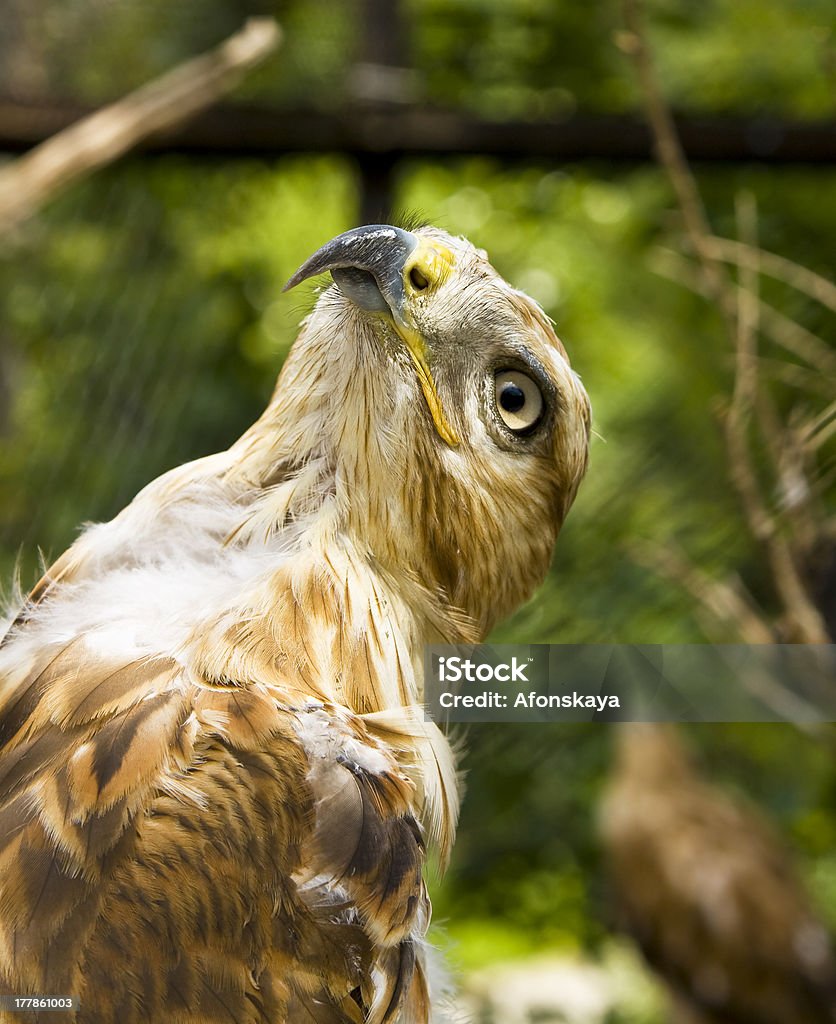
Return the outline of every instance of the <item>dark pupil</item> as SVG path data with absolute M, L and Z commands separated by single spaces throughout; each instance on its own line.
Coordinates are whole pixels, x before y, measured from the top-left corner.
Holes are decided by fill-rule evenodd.
M 503 409 L 509 412 L 516 413 L 525 405 L 526 399 L 525 395 L 522 389 L 513 383 L 508 383 L 502 389 L 500 396 L 500 404 Z

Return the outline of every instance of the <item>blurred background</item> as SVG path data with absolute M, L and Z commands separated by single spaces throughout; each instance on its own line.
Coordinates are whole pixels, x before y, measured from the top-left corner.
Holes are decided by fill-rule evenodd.
M 251 15 L 275 15 L 283 34 L 281 46 L 219 103 L 45 198 L 0 229 L 0 578 L 30 586 L 47 560 L 73 541 L 81 522 L 111 518 L 150 478 L 183 461 L 226 447 L 259 414 L 313 294 L 279 291 L 294 269 L 324 241 L 356 223 L 412 212 L 487 249 L 497 270 L 548 310 L 593 400 L 595 424 L 590 472 L 564 529 L 547 584 L 493 639 L 522 642 L 691 642 L 761 638 L 804 640 L 776 562 L 775 537 L 789 550 L 803 593 L 828 636 L 836 603 L 833 515 L 834 300 L 827 288 L 836 252 L 836 10 L 830 0 L 651 0 L 642 34 L 615 0 L 590 5 L 561 0 L 201 0 L 0 0 L 0 174 L 52 133 L 223 41 Z M 610 726 L 482 726 L 466 735 L 467 796 L 451 871 L 433 886 L 440 941 L 450 944 L 475 1021 L 660 1022 L 669 1018 L 662 988 L 618 929 L 622 915 L 597 826 L 600 797 L 615 777 Z M 744 800 L 769 817 L 821 919 L 836 928 L 836 773 L 831 740 L 784 726 L 693 726 L 683 738 L 721 799 Z M 782 257 L 778 264 L 744 262 L 732 243 L 701 255 L 670 174 L 658 164 L 643 112 L 648 96 L 635 64 L 651 48 L 659 96 L 672 108 L 714 238 L 737 239 Z M 740 478 L 748 465 L 768 524 L 760 531 Z

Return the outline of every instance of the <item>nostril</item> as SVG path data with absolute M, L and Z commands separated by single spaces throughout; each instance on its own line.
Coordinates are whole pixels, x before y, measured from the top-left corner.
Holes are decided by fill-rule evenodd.
M 410 282 L 415 289 L 419 291 L 425 290 L 429 284 L 428 280 L 417 267 L 413 267 L 409 273 L 409 278 Z

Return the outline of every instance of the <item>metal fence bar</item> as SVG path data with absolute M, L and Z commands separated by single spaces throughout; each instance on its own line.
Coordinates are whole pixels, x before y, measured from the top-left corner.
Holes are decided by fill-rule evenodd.
M 336 113 L 301 108 L 268 108 L 224 103 L 199 115 L 189 123 L 145 141 L 140 149 L 147 154 L 172 152 L 229 158 L 304 152 L 342 152 L 358 158 L 371 157 L 490 155 L 505 160 L 525 160 L 654 162 L 651 137 L 644 121 L 639 116 L 578 114 L 561 121 L 487 121 L 459 112 L 404 103 L 384 106 L 353 102 Z M 725 163 L 744 162 L 822 164 L 836 164 L 836 121 L 802 122 L 776 118 L 682 117 L 676 120 L 686 155 L 692 160 Z M 49 104 L 23 104 L 0 99 L 0 152 L 23 152 L 89 112 L 90 108 Z

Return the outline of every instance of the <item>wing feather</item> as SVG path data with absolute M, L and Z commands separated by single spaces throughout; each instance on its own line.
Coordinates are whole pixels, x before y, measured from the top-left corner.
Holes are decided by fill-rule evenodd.
M 6 678 L 0 709 L 0 959 L 0 991 L 73 991 L 83 997 L 79 1022 L 181 1021 L 185 1024 L 309 1020 L 322 1024 L 383 1024 L 397 1019 L 404 1005 L 426 1009 L 412 938 L 425 930 L 430 908 L 421 876 L 426 846 L 413 813 L 415 786 L 386 745 L 375 738 L 360 718 L 337 706 L 298 708 L 298 690 L 250 680 L 200 683 L 174 659 L 99 651 L 94 637 L 74 637 L 42 649 Z M 310 719 L 317 719 L 318 740 L 311 741 Z

